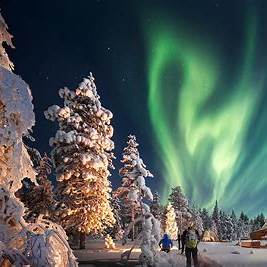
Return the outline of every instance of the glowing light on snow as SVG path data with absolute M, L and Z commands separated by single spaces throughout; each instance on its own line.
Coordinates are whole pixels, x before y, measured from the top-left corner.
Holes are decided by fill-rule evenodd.
M 237 73 L 231 76 L 232 80 L 224 76 L 227 66 L 223 65 L 221 52 L 215 49 L 211 40 L 205 39 L 202 35 L 190 30 L 189 24 L 185 27 L 174 25 L 161 16 L 161 21 L 157 21 L 157 25 L 149 24 L 145 30 L 148 43 L 148 82 L 149 90 L 148 99 L 149 113 L 155 136 L 158 153 L 162 162 L 163 190 L 163 198 L 165 202 L 172 186 L 181 185 L 187 196 L 198 202 L 202 206 L 211 207 L 217 199 L 222 207 L 242 209 L 253 214 L 260 210 L 266 210 L 266 196 L 263 189 L 267 187 L 266 146 L 266 134 L 267 124 L 264 115 L 266 108 L 261 114 L 258 108 L 259 102 L 262 95 L 264 70 L 259 70 L 256 59 L 257 37 L 257 16 L 252 12 L 243 19 L 247 22 L 244 33 L 244 45 L 242 57 Z M 248 192 L 256 202 L 250 203 L 247 197 Z M 257 140 L 262 140 L 260 145 Z

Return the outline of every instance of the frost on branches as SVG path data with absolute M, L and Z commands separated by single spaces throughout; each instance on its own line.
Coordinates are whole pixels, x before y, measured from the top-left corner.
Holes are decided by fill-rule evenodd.
M 116 191 L 116 196 L 120 197 L 124 205 L 126 212 L 126 216 L 130 217 L 130 221 L 134 221 L 137 213 L 140 213 L 141 203 L 142 198 L 144 197 L 151 201 L 153 200 L 153 196 L 149 187 L 146 186 L 145 181 L 145 177 L 153 177 L 153 175 L 147 170 L 145 165 L 140 157 L 138 149 L 139 144 L 136 141 L 136 137 L 133 135 L 129 135 L 128 138 L 127 145 L 124 149 L 123 154 L 123 158 L 121 161 L 124 165 L 119 171 L 119 173 L 122 178 L 122 185 Z
M 177 226 L 175 213 L 174 209 L 170 203 L 167 207 L 166 220 L 166 224 L 165 233 L 167 233 L 170 237 L 171 239 L 176 240 L 177 240 L 177 234 L 178 230 Z
M 39 266 L 43 267 L 48 266 L 72 267 L 77 266 L 75 259 L 66 241 L 66 236 L 64 236 L 64 232 L 59 230 L 56 225 L 50 225 L 46 224 L 40 219 L 35 223 L 31 225 L 27 224 L 23 218 L 25 210 L 23 203 L 15 196 L 15 192 L 21 188 L 23 178 L 27 177 L 35 183 L 35 174 L 30 157 L 22 140 L 23 136 L 27 135 L 35 121 L 34 117 L 31 93 L 27 84 L 18 76 L 9 71 L 10 68 L 6 65 L 8 58 L 2 46 L 0 46 L 0 264 L 5 258 L 5 264 L 16 266 Z M 6 37 L 6 25 L 0 15 L 0 45 Z M 58 256 L 64 249 L 67 253 L 63 263 Z M 37 242 L 38 246 L 32 246 L 33 239 Z M 57 239 L 57 242 L 52 241 Z
M 30 157 L 22 140 L 23 135 L 27 135 L 29 131 L 34 124 L 34 119 L 33 106 L 31 102 L 32 98 L 27 84 L 20 78 L 6 69 L 0 66 L 0 178 L 0 234 L 1 250 L 0 254 L 4 257 L 8 258 L 9 262 L 17 266 L 25 265 L 40 266 L 77 266 L 75 259 L 62 233 L 44 226 L 42 222 L 37 222 L 30 227 L 23 219 L 25 209 L 23 203 L 16 198 L 15 193 L 21 187 L 23 178 L 27 177 L 35 182 L 35 174 Z M 56 257 L 63 248 L 67 251 L 69 258 L 63 262 Z M 37 246 L 29 246 L 34 238 L 39 243 L 41 239 L 45 240 Z M 53 252 L 50 246 L 53 238 L 59 241 L 53 244 Z M 56 265 L 54 264 L 56 258 L 58 260 Z M 34 265 L 33 262 L 38 262 L 38 264 Z M 45 253 L 46 256 L 42 257 Z
M 113 135 L 113 127 L 110 125 L 113 114 L 101 105 L 100 98 L 97 92 L 92 73 L 89 77 L 84 79 L 75 90 L 69 90 L 68 88 L 60 89 L 59 94 L 64 101 L 63 108 L 56 105 L 49 107 L 44 116 L 51 121 L 57 121 L 59 125 L 59 129 L 54 137 L 50 138 L 50 144 L 53 148 L 51 153 L 53 163 L 56 169 L 60 209 L 58 209 L 61 224 L 67 231 L 77 231 L 81 233 L 101 233 L 106 228 L 113 225 L 115 221 L 110 204 L 110 197 L 111 187 L 108 178 L 110 175 L 109 168 L 113 168 L 112 160 L 114 156 L 112 152 L 114 144 L 111 138 Z
M 13 64 L 10 60 L 3 46 L 3 43 L 5 43 L 12 48 L 14 48 L 13 44 L 12 43 L 12 35 L 8 33 L 8 27 L 5 22 L 3 17 L 1 16 L 1 12 L 0 14 L 0 66 L 2 66 L 10 71 L 14 69 L 14 65 Z
M 127 243 L 127 237 L 137 224 L 141 225 L 141 230 L 136 238 L 136 242 L 141 239 L 141 250 L 140 261 L 143 266 L 153 266 L 157 252 L 160 235 L 160 223 L 152 214 L 148 205 L 143 202 L 143 200 L 153 201 L 153 196 L 150 189 L 145 182 L 145 177 L 153 177 L 153 175 L 147 170 L 145 165 L 140 157 L 138 149 L 137 150 L 138 145 L 136 141 L 136 137 L 131 134 L 128 138 L 127 147 L 124 149 L 122 162 L 124 165 L 119 171 L 122 178 L 122 186 L 117 189 L 116 195 L 122 199 L 129 207 L 132 220 L 124 234 L 123 243 Z M 134 244 L 132 248 L 122 254 L 122 260 L 125 256 L 127 260 L 131 252 L 135 244 Z
M 54 195 L 53 191 L 53 187 L 51 182 L 48 177 L 51 173 L 51 159 L 45 154 L 42 158 L 39 152 L 35 150 L 37 149 L 27 148 L 31 153 L 31 158 L 33 162 L 36 162 L 34 167 L 37 174 L 36 178 L 38 185 L 24 180 L 23 183 L 24 186 L 18 192 L 18 196 L 27 208 L 27 216 L 26 214 L 27 221 L 33 221 L 37 219 L 40 214 L 44 215 L 48 218 L 51 218 L 53 213 L 53 209 L 55 205 Z M 38 152 L 35 155 L 32 151 Z

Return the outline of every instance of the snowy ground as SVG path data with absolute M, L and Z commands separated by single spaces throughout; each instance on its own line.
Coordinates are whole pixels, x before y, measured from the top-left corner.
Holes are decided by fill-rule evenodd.
M 132 246 L 132 242 L 130 242 L 124 246 L 121 245 L 121 242 L 116 242 L 116 249 L 106 249 L 104 245 L 104 240 L 91 240 L 87 242 L 85 250 L 75 250 L 74 253 L 79 260 L 80 266 L 85 267 L 102 266 L 100 267 L 121 266 L 125 266 L 120 263 L 120 257 L 123 252 L 128 249 Z M 175 264 L 174 267 L 178 266 L 185 267 L 185 257 L 179 253 L 177 247 L 174 247 L 170 254 L 167 256 L 173 256 L 175 260 Z M 137 247 L 133 249 L 128 266 L 137 266 L 140 253 L 140 248 Z M 200 267 L 217 267 L 214 263 L 209 261 L 208 259 L 202 259 L 202 263 Z
M 215 267 L 219 266 L 226 267 L 267 267 L 267 249 L 254 249 L 242 248 L 231 243 L 217 243 L 201 242 L 199 246 L 200 260 L 200 267 Z M 74 253 L 78 259 L 81 267 L 90 267 L 99 266 L 103 267 L 120 266 L 125 266 L 120 263 L 120 255 L 126 250 L 130 248 L 132 244 L 131 242 L 125 246 L 122 246 L 120 242 L 116 242 L 116 249 L 105 249 L 104 242 L 103 240 L 89 240 L 86 245 L 86 250 L 75 250 Z M 181 255 L 175 247 L 171 253 L 174 255 L 176 263 L 175 266 L 184 267 L 185 265 L 185 257 Z M 131 255 L 129 265 L 130 266 L 138 266 L 138 259 L 140 252 L 140 248 L 136 247 Z M 241 254 L 234 254 L 231 252 L 238 252 Z M 250 254 L 252 250 L 254 254 Z
M 199 252 L 220 264 L 224 267 L 267 267 L 267 249 L 258 249 L 244 248 L 234 245 L 234 243 L 205 243 L 201 242 L 199 246 Z M 236 252 L 241 254 L 234 254 L 231 252 Z M 204 248 L 208 252 L 203 252 Z

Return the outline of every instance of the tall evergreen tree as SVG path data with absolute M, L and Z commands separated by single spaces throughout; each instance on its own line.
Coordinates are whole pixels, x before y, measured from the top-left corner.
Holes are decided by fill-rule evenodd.
M 239 218 L 238 223 L 238 227 L 239 237 L 237 238 L 244 239 L 249 238 L 249 234 L 251 231 L 251 226 L 249 221 L 249 217 L 242 211 Z
M 175 186 L 177 187 L 173 187 L 168 199 L 171 204 L 173 207 L 175 211 L 182 211 L 186 212 L 188 210 L 189 206 L 188 200 L 183 193 L 181 187 L 179 186 Z
M 232 216 L 230 216 L 233 227 L 233 231 L 232 238 L 233 240 L 237 240 L 239 235 L 238 228 L 238 221 L 235 213 L 233 209 L 231 215 Z
M 220 214 L 218 206 L 218 201 L 216 200 L 212 215 L 212 219 L 214 222 L 216 226 L 218 238 L 221 239 L 221 229 Z
M 188 200 L 183 193 L 181 187 L 177 186 L 172 188 L 171 192 L 168 199 L 170 203 L 174 209 L 176 214 L 176 220 L 178 228 L 179 233 L 183 232 L 188 226 L 188 225 L 192 220 L 192 215 L 190 212 L 189 204 Z
M 209 214 L 207 209 L 205 208 L 203 208 L 200 213 L 201 219 L 202 217 L 203 226 L 204 230 L 210 230 L 210 229 L 212 225 L 212 219 Z
M 176 240 L 177 238 L 177 234 L 178 230 L 175 215 L 175 211 L 171 204 L 170 203 L 167 207 L 166 219 L 165 232 L 166 233 L 171 237 L 169 238 Z
M 138 215 L 142 212 L 141 210 L 142 206 L 141 204 L 142 198 L 147 198 L 148 200 L 153 201 L 153 196 L 150 189 L 146 186 L 145 182 L 145 178 L 154 176 L 146 168 L 146 166 L 140 156 L 138 149 L 139 144 L 136 141 L 136 137 L 133 135 L 129 135 L 128 138 L 127 145 L 123 151 L 123 159 L 120 161 L 123 163 L 123 167 L 119 171 L 119 173 L 122 178 L 122 183 L 120 187 L 116 190 L 115 195 L 121 199 L 123 203 L 125 212 L 124 216 L 128 217 L 130 222 L 134 221 L 137 215 Z M 134 236 L 134 228 L 132 233 Z
M 58 120 L 59 129 L 56 133 L 55 137 L 50 138 L 50 144 L 53 148 L 51 153 L 54 166 L 55 165 L 58 184 L 57 192 L 58 192 L 60 208 L 58 211 L 60 222 L 65 229 L 69 231 L 79 231 L 81 238 L 80 247 L 85 248 L 85 234 L 92 233 L 100 233 L 104 231 L 106 227 L 112 226 L 115 222 L 110 203 L 110 197 L 111 187 L 108 178 L 110 174 L 109 168 L 114 168 L 112 163 L 114 143 L 111 139 L 113 135 L 113 128 L 110 123 L 112 118 L 112 113 L 101 105 L 100 98 L 97 92 L 92 73 L 88 78 L 84 79 L 75 90 L 69 90 L 68 88 L 60 89 L 59 94 L 64 101 L 63 108 L 56 105 L 50 107 L 45 113 L 46 118 L 52 121 Z
M 153 200 L 152 203 L 150 207 L 151 212 L 154 216 L 156 219 L 160 220 L 161 216 L 162 216 L 163 208 L 161 204 L 160 203 L 160 196 L 156 191 L 153 196 Z

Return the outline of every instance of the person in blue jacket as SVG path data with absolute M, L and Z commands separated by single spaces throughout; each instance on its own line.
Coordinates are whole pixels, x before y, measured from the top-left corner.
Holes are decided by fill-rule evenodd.
M 164 251 L 168 253 L 172 247 L 173 245 L 172 241 L 167 234 L 164 234 L 162 239 L 160 240 L 159 245 L 161 247 L 161 251 Z

